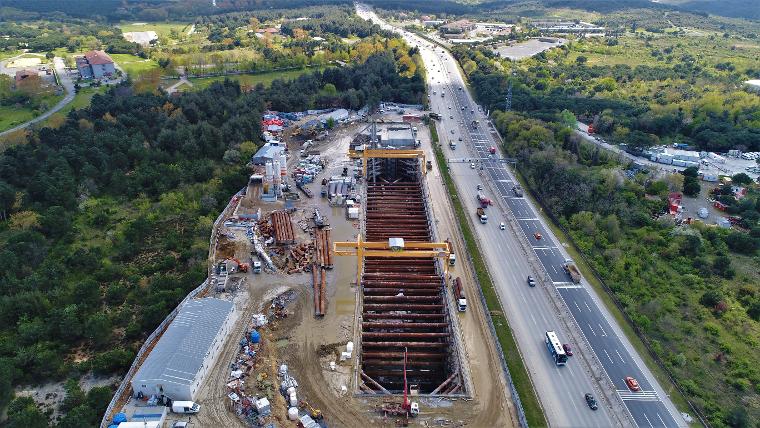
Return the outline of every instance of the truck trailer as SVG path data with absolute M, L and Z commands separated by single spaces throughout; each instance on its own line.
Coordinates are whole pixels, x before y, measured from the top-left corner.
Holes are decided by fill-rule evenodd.
M 563 270 L 571 276 L 572 282 L 578 284 L 581 280 L 581 275 L 577 267 L 571 259 L 566 259 L 563 265 Z
M 488 218 L 485 212 L 484 208 L 480 207 L 476 209 L 476 215 L 477 215 L 479 219 L 482 224 L 486 224 L 488 222 Z
M 465 312 L 467 308 L 467 303 L 466 298 L 464 294 L 462 285 L 460 277 L 456 277 L 453 282 L 453 288 L 454 296 L 457 306 L 459 312 Z

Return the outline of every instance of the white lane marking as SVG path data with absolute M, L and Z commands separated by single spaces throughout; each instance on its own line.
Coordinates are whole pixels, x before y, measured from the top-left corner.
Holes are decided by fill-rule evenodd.
M 536 325 L 537 327 L 537 323 L 533 314 L 532 312 L 530 315 L 532 320 L 535 326 Z
M 625 361 L 622 356 L 616 348 L 615 351 L 619 357 L 621 361 L 621 362 L 625 363 Z
M 591 325 L 589 324 L 587 324 L 591 332 L 595 337 L 596 335 L 596 334 Z
M 573 301 L 573 302 L 577 308 L 579 312 L 581 312 L 581 308 L 579 306 L 576 301 Z
M 558 289 L 574 289 L 585 288 L 581 285 L 573 284 L 569 285 L 559 285 L 555 287 Z
M 591 308 L 589 306 L 587 302 L 584 302 L 585 306 L 587 307 L 590 312 L 591 312 Z
M 611 364 L 614 364 L 614 362 L 609 354 L 605 348 L 604 351 L 604 352 L 608 358 Z
M 647 414 L 643 414 L 643 415 L 649 424 L 651 428 L 655 428 L 654 427 L 649 419 L 646 415 Z
M 627 401 L 660 401 L 658 394 L 654 391 L 641 391 L 635 392 L 628 390 L 615 390 L 622 400 Z
M 657 414 L 658 419 L 660 420 L 663 425 L 663 426 L 667 427 L 667 425 L 662 418 L 659 412 Z
M 602 333 L 603 338 L 604 337 L 607 337 L 607 335 L 605 331 L 601 325 L 602 324 L 598 324 L 599 327 Z

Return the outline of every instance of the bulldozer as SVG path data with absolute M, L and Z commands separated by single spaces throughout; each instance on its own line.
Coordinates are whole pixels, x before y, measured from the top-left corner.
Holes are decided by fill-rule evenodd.
M 311 406 L 307 401 L 301 400 L 299 404 L 300 409 L 308 412 L 311 418 L 315 420 L 315 421 L 319 421 L 323 419 L 323 415 L 320 409 L 317 409 Z

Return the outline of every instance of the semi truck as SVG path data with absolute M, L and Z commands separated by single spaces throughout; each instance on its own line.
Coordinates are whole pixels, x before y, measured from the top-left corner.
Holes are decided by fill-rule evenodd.
M 488 218 L 485 212 L 484 208 L 480 207 L 476 209 L 476 215 L 477 215 L 479 219 L 482 224 L 486 224 L 488 220 Z
M 453 282 L 454 297 L 456 301 L 458 310 L 460 312 L 465 312 L 467 308 L 467 302 L 464 293 L 461 281 L 459 277 L 456 277 Z
M 581 279 L 581 275 L 577 267 L 571 259 L 566 259 L 563 264 L 563 268 L 565 271 L 571 278 L 573 283 L 580 283 Z

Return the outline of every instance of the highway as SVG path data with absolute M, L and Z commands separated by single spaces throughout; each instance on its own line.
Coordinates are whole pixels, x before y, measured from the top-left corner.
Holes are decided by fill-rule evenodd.
M 419 47 L 427 70 L 431 110 L 442 115 L 438 126 L 439 134 L 450 169 L 466 211 L 472 213 L 471 220 L 503 307 L 550 425 L 557 427 L 599 427 L 636 425 L 642 427 L 686 427 L 685 423 L 596 294 L 584 279 L 580 284 L 573 284 L 561 266 L 568 256 L 551 231 L 537 214 L 538 210 L 529 199 L 515 196 L 512 190 L 515 180 L 498 154 L 490 156 L 490 147 L 499 147 L 498 140 L 486 117 L 470 97 L 454 60 L 449 53 L 410 33 L 390 27 L 364 6 L 358 6 L 359 15 L 375 21 L 385 28 L 400 31 L 410 44 Z M 563 343 L 569 343 L 576 353 L 565 366 L 557 366 L 544 345 L 544 334 L 550 330 L 556 331 Z M 495 201 L 487 210 L 489 222 L 481 225 L 476 219 L 478 184 L 482 184 L 484 193 Z M 591 411 L 583 398 L 586 392 L 593 392 L 600 404 L 599 410 Z M 630 391 L 623 380 L 627 375 L 637 379 L 641 387 L 639 392 Z M 539 287 L 529 287 L 526 279 L 529 274 L 539 279 Z M 451 139 L 459 146 L 453 151 L 448 145 Z M 499 228 L 501 221 L 506 224 L 505 231 Z M 536 231 L 542 236 L 536 240 Z M 480 122 L 474 127 L 473 120 Z

